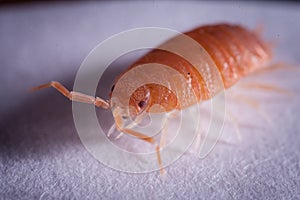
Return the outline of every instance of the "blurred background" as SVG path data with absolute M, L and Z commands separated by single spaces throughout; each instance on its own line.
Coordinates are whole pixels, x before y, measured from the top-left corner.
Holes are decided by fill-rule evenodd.
M 31 93 L 28 88 L 54 80 L 60 81 L 71 89 L 80 65 L 91 50 L 102 41 L 115 34 L 132 28 L 149 27 L 162 27 L 184 32 L 201 25 L 224 22 L 242 25 L 252 30 L 258 25 L 263 25 L 263 37 L 268 41 L 274 42 L 274 62 L 283 62 L 298 66 L 300 59 L 299 35 L 300 3 L 293 1 L 142 1 L 81 1 L 67 2 L 3 1 L 0 5 L 0 59 L 1 63 L 0 84 L 1 101 L 0 106 L 0 199 L 7 199 L 127 199 L 237 199 L 300 199 L 300 158 L 299 94 L 298 74 L 293 71 L 280 71 L 267 78 L 294 92 L 292 97 L 277 97 L 278 101 L 269 95 L 263 99 L 266 110 L 272 118 L 273 126 L 268 126 L 260 119 L 257 126 L 242 127 L 242 141 L 235 145 L 218 144 L 212 153 L 206 158 L 202 160 L 191 154 L 184 155 L 181 159 L 167 168 L 168 178 L 164 183 L 157 172 L 146 174 L 130 174 L 117 171 L 106 167 L 91 156 L 82 145 L 76 131 L 72 116 L 71 103 L 52 89 Z M 119 70 L 113 70 L 107 73 L 107 85 L 101 86 L 99 96 L 106 98 L 110 89 L 110 83 L 129 63 L 123 63 Z M 255 114 L 244 118 L 249 121 L 256 119 Z

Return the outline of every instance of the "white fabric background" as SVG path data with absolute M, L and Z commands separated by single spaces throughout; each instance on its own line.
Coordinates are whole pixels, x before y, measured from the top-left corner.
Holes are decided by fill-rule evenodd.
M 97 44 L 113 34 L 132 28 L 151 26 L 170 28 L 180 31 L 185 31 L 200 25 L 217 22 L 239 23 L 251 28 L 260 22 L 265 26 L 264 37 L 276 42 L 274 60 L 297 64 L 300 60 L 299 33 L 300 5 L 293 3 L 212 2 L 180 1 L 170 2 L 166 1 L 130 2 L 110 2 L 38 3 L 0 6 L 0 58 L 1 62 L 0 85 L 1 102 L 0 107 L 1 116 L 0 127 L 0 199 L 219 199 L 300 199 L 300 158 L 299 91 L 298 74 L 291 71 L 280 71 L 260 80 L 269 80 L 294 92 L 293 96 L 280 95 L 272 93 L 258 94 L 261 104 L 272 119 L 273 124 L 269 125 L 251 109 L 241 106 L 236 113 L 241 123 L 242 140 L 233 145 L 219 144 L 207 158 L 200 160 L 195 155 L 188 153 L 166 169 L 168 173 L 166 181 L 161 180 L 158 172 L 146 174 L 132 174 L 120 172 L 105 166 L 93 158 L 82 145 L 76 131 L 72 116 L 71 103 L 51 89 L 34 93 L 29 93 L 27 88 L 54 80 L 60 81 L 71 88 L 77 71 L 84 58 Z M 104 85 L 99 94 L 104 98 L 110 88 Z M 232 129 L 225 127 L 224 134 L 234 135 Z M 108 82 L 120 71 L 112 71 L 107 81 Z

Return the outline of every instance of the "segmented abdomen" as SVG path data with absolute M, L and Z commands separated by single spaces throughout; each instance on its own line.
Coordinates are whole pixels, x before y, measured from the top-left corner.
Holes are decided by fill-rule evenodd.
M 267 61 L 269 61 L 271 57 L 271 51 L 265 43 L 259 37 L 255 32 L 251 32 L 240 26 L 235 25 L 221 24 L 216 25 L 204 26 L 195 29 L 184 34 L 189 36 L 195 40 L 203 46 L 212 58 L 221 73 L 223 80 L 225 88 L 227 88 L 231 86 L 235 83 L 242 77 L 259 68 L 263 67 Z
M 241 26 L 224 24 L 203 26 L 185 33 L 188 36 L 195 40 L 203 47 L 217 67 L 222 77 L 225 88 L 228 88 L 234 84 L 244 76 L 259 68 L 265 66 L 266 62 L 270 60 L 271 56 L 271 51 L 267 45 L 262 41 L 256 33 L 247 30 Z M 188 92 L 191 88 L 196 96 L 198 102 L 204 100 L 210 99 L 213 95 L 209 91 L 205 82 L 199 71 L 189 62 L 182 57 L 174 53 L 160 49 L 154 49 L 129 67 L 127 71 L 139 65 L 150 63 L 159 63 L 170 67 L 176 70 L 186 78 L 190 88 L 186 88 L 186 92 L 183 92 L 184 98 L 189 99 Z M 158 104 L 163 106 L 168 111 L 175 108 L 180 109 L 176 95 L 164 86 L 157 84 L 148 84 L 137 89 L 131 96 L 130 104 L 138 109 L 136 110 L 142 109 L 141 103 L 147 102 L 147 108 L 151 108 L 151 105 Z M 191 105 L 187 105 L 183 107 L 190 106 Z

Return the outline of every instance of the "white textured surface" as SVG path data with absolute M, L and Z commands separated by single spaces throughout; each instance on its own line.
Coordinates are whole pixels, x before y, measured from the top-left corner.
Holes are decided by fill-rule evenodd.
M 299 85 L 297 81 L 298 74 L 294 74 L 289 71 L 281 71 L 267 78 L 295 92 L 293 97 L 284 97 L 271 93 L 261 94 L 261 103 L 275 124 L 269 126 L 253 112 L 243 106 L 239 108 L 238 117 L 241 122 L 242 140 L 234 145 L 218 144 L 212 153 L 204 160 L 200 160 L 192 154 L 187 154 L 167 168 L 168 176 L 164 183 L 157 172 L 139 175 L 124 173 L 105 167 L 91 156 L 82 145 L 77 135 L 72 117 L 71 103 L 53 90 L 29 93 L 27 88 L 52 80 L 59 80 L 71 88 L 77 69 L 90 50 L 100 42 L 111 35 L 127 29 L 145 26 L 159 26 L 184 31 L 199 25 L 214 22 L 231 22 L 253 27 L 259 22 L 265 24 L 265 37 L 277 41 L 275 59 L 295 63 L 300 62 L 299 25 L 300 14 L 299 4 L 254 3 L 226 2 L 150 2 L 145 3 L 139 2 L 105 2 L 38 4 L 0 7 L 0 56 L 1 64 L 0 85 L 1 101 L 0 110 L 1 114 L 0 129 L 0 199 L 115 199 L 119 198 L 130 199 L 293 199 L 300 199 L 300 164 Z M 103 87 L 103 95 L 111 88 Z M 226 134 L 234 134 L 229 127 Z M 118 73 L 111 72 L 110 78 Z

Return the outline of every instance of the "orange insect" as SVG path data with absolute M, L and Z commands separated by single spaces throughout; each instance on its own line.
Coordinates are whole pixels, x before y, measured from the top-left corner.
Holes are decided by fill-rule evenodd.
M 263 41 L 262 41 L 258 34 L 250 31 L 241 26 L 225 24 L 218 24 L 199 27 L 184 34 L 188 36 L 200 44 L 208 54 L 220 72 L 225 89 L 230 87 L 235 84 L 238 80 L 254 71 L 264 67 L 271 58 L 271 48 Z M 161 49 L 155 49 L 144 56 L 126 70 L 124 74 L 129 71 L 142 64 L 153 63 L 159 63 L 170 67 L 184 76 L 192 88 L 197 99 L 197 102 L 191 102 L 188 106 L 214 97 L 209 91 L 202 76 L 192 64 L 178 55 Z M 137 88 L 132 94 L 129 101 L 129 105 L 131 106 L 130 115 L 133 118 L 140 115 L 143 112 L 151 112 L 150 108 L 157 103 L 164 108 L 164 113 L 176 109 L 183 109 L 178 102 L 178 97 L 169 89 L 162 85 L 151 83 Z M 52 82 L 32 88 L 35 90 L 52 87 L 71 100 L 86 103 L 93 104 L 98 107 L 106 109 L 113 107 L 110 100 L 106 101 L 98 97 L 89 96 L 78 92 L 68 90 L 58 82 L 52 81 Z M 113 109 L 116 128 L 121 132 L 132 135 L 145 141 L 156 145 L 157 158 L 161 173 L 163 172 L 162 161 L 160 155 L 160 149 L 161 145 L 156 142 L 153 137 L 149 137 L 143 134 L 125 127 L 123 127 L 123 121 L 122 117 L 129 117 L 125 116 Z M 116 81 L 116 84 L 123 75 L 122 73 Z M 113 85 L 111 92 L 115 90 Z

